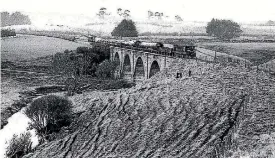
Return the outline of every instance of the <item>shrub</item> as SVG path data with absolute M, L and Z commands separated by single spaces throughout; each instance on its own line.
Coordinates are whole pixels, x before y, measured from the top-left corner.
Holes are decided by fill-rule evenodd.
M 89 48 L 87 47 L 78 47 L 76 50 L 77 53 L 82 53 L 89 52 Z
M 128 20 L 124 19 L 124 21 L 123 19 L 117 27 L 115 27 L 115 28 L 111 33 L 112 36 L 127 37 L 137 37 L 138 35 L 138 34 L 135 24 L 132 20 Z
M 30 103 L 31 99 L 26 99 L 25 98 L 15 101 L 11 106 L 13 110 L 14 108 L 17 112 L 18 111 L 27 106 L 28 103 Z
M 1 29 L 1 37 L 7 37 L 12 36 L 16 36 L 15 30 L 5 29 Z
M 6 157 L 11 158 L 20 158 L 27 154 L 31 152 L 32 148 L 31 135 L 28 131 L 27 133 L 20 134 L 20 136 L 17 135 L 13 135 L 12 139 L 11 139 L 8 147 L 7 148 L 6 153 Z
M 32 102 L 30 106 L 26 108 L 25 112 L 24 112 L 29 119 L 33 122 L 31 123 L 30 124 L 30 128 L 34 128 L 36 130 L 37 134 L 39 137 L 39 141 L 42 142 L 48 139 L 49 134 L 53 133 L 54 132 L 58 132 L 63 126 L 67 126 L 71 123 L 72 117 L 72 103 L 67 99 L 66 98 L 54 95 L 49 95 L 37 99 Z
M 222 40 L 229 40 L 236 37 L 239 37 L 242 31 L 240 28 L 240 25 L 235 22 L 234 22 L 230 20 L 226 20 L 212 19 L 207 25 L 206 30 L 207 34 L 211 36 L 214 36 Z
M 99 65 L 96 71 L 96 76 L 102 78 L 113 78 L 114 76 L 115 70 L 116 70 L 118 65 L 120 64 L 116 61 L 104 60 L 106 61 L 104 61 L 100 64 Z

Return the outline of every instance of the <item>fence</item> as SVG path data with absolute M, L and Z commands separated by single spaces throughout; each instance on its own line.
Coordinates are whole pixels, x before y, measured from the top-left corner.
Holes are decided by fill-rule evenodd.
M 217 54 L 216 50 L 214 55 L 213 55 L 206 53 L 203 52 L 197 49 L 196 50 L 197 53 L 196 60 L 198 60 L 210 63 L 220 63 L 224 65 L 236 65 L 245 67 L 243 68 L 252 69 L 256 69 L 258 73 L 258 71 L 263 71 L 272 75 L 275 75 L 275 60 L 271 61 L 268 63 L 257 66 L 253 66 L 253 64 L 249 61 L 245 59 L 236 56 L 225 54 L 221 55 L 217 55 Z M 199 53 L 200 55 L 197 54 Z

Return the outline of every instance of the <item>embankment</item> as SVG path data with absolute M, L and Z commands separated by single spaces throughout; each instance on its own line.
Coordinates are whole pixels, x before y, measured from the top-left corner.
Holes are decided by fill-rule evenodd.
M 243 151 L 249 151 L 250 145 L 253 146 L 253 136 L 261 134 L 267 133 L 267 130 L 256 126 L 251 127 L 246 125 L 253 124 L 265 124 L 267 116 L 258 110 L 258 108 L 265 110 L 271 109 L 274 102 L 275 82 L 271 77 L 264 73 L 260 74 L 241 67 L 225 66 L 217 64 L 209 64 L 186 59 L 184 60 L 176 60 L 171 68 L 157 74 L 150 79 L 130 89 L 122 89 L 119 91 L 95 95 L 92 93 L 86 92 L 80 95 L 76 95 L 71 98 L 74 102 L 75 109 L 82 109 L 79 117 L 71 125 L 67 130 L 60 133 L 57 139 L 48 143 L 38 146 L 35 152 L 24 157 L 139 157 L 229 157 L 233 155 L 237 156 L 242 154 L 236 154 L 237 149 Z M 183 72 L 183 78 L 175 78 L 176 72 Z M 192 70 L 191 77 L 188 77 L 188 70 Z M 269 126 L 270 130 L 274 131 L 274 127 Z M 268 117 L 272 117 L 271 113 Z

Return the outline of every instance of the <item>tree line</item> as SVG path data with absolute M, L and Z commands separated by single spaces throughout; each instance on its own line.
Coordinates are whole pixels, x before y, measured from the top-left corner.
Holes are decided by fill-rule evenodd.
M 231 20 L 218 19 L 214 19 L 214 18 L 209 22 L 208 23 L 206 28 L 206 32 L 209 36 L 213 36 L 219 38 L 217 39 L 225 40 L 229 40 L 233 38 L 240 37 L 240 36 L 242 32 L 241 28 L 239 24 Z

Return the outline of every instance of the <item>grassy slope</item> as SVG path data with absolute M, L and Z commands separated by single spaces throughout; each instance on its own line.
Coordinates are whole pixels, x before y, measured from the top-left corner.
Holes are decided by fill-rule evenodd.
M 267 130 L 259 127 L 250 127 L 246 125 L 257 123 L 264 124 L 268 121 L 258 108 L 265 110 L 274 104 L 274 93 L 275 89 L 274 80 L 265 74 L 258 74 L 255 72 L 236 67 L 215 65 L 200 62 L 198 63 L 193 60 L 185 60 L 183 61 L 175 61 L 173 66 L 168 71 L 164 71 L 138 85 L 134 88 L 122 90 L 117 92 L 110 92 L 102 94 L 87 93 L 72 97 L 75 104 L 75 109 L 81 109 L 83 113 L 80 116 L 72 125 L 69 131 L 60 133 L 59 139 L 40 146 L 30 157 L 216 157 L 231 156 L 238 145 L 241 150 L 247 152 L 247 145 L 254 142 L 250 140 L 255 135 L 267 133 Z M 183 79 L 175 79 L 175 74 L 179 71 L 183 73 Z M 186 77 L 190 68 L 192 71 L 192 77 Z

